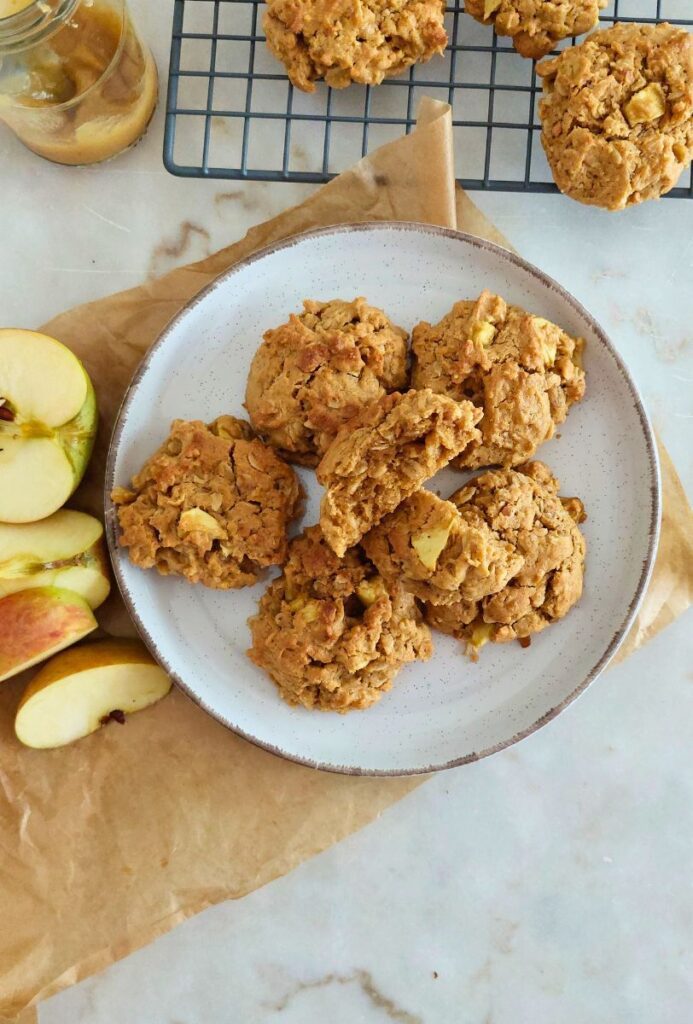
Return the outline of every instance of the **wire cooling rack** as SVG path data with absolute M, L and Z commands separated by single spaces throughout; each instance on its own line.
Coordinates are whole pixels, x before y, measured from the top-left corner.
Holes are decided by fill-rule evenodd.
M 532 62 L 514 53 L 511 42 L 464 14 L 462 0 L 449 5 L 446 16 L 449 44 L 446 53 L 374 88 L 353 85 L 344 90 L 333 90 L 318 82 L 315 94 L 306 94 L 291 86 L 280 63 L 268 52 L 262 32 L 264 5 L 256 0 L 175 0 L 163 162 L 169 171 L 180 176 L 272 181 L 325 182 L 378 146 L 412 130 L 420 98 L 426 95 L 449 102 L 452 106 L 455 164 L 461 186 L 468 189 L 538 192 L 556 192 L 539 139 L 538 101 L 542 89 Z M 612 0 L 599 20 L 606 25 L 619 21 L 654 22 L 664 20 L 693 27 L 693 0 Z M 693 181 L 689 170 L 670 196 L 693 198 Z

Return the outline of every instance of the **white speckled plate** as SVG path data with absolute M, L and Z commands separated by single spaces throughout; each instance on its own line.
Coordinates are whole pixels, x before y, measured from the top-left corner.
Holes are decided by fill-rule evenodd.
M 223 413 L 241 415 L 248 366 L 264 331 L 301 308 L 302 299 L 364 296 L 409 330 L 419 319 L 438 320 L 457 299 L 474 297 L 485 287 L 586 339 L 587 396 L 539 454 L 559 476 L 562 495 L 579 495 L 586 505 L 588 554 L 584 597 L 567 618 L 539 635 L 527 650 L 516 644 L 485 647 L 477 664 L 468 662 L 455 640 L 436 634 L 434 656 L 428 663 L 405 666 L 382 701 L 367 711 L 341 715 L 290 708 L 279 698 L 273 682 L 245 656 L 250 638 L 246 624 L 265 585 L 222 593 L 134 568 L 117 544 L 114 512 L 106 497 L 107 533 L 115 570 L 125 600 L 152 652 L 196 702 L 233 730 L 275 753 L 311 765 L 347 773 L 394 774 L 425 772 L 473 761 L 517 741 L 553 718 L 587 687 L 613 656 L 630 625 L 647 584 L 657 544 L 660 502 L 658 463 L 651 429 L 633 381 L 608 339 L 580 304 L 545 275 L 513 254 L 474 237 L 422 225 L 370 224 L 315 231 L 262 251 L 221 276 L 172 321 L 140 367 L 120 411 L 109 456 L 105 489 L 126 483 L 165 436 L 174 417 L 211 419 Z M 309 495 L 305 524 L 316 521 L 320 490 L 311 471 L 300 470 Z M 461 484 L 462 475 L 447 470 L 428 484 L 445 495 Z

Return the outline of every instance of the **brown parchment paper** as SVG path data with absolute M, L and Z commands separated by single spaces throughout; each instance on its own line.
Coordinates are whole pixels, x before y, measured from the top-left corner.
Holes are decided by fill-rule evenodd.
M 424 780 L 376 779 L 329 775 L 283 761 L 231 734 L 177 691 L 151 709 L 133 717 L 124 728 L 107 728 L 71 747 L 41 753 L 20 747 L 11 726 L 23 681 L 17 679 L 0 687 L 0 1024 L 53 993 L 105 967 L 212 904 L 250 892 L 360 828 Z M 317 225 L 381 219 L 415 220 L 460 228 L 510 246 L 464 194 L 455 190 L 449 107 L 425 99 L 415 132 L 382 148 L 316 192 L 306 202 L 251 230 L 243 240 L 203 260 L 142 286 L 66 312 L 43 327 L 82 357 L 96 386 L 101 408 L 100 435 L 89 475 L 73 505 L 101 514 L 104 461 L 114 415 L 134 368 L 171 316 L 218 273 L 259 247 Z M 626 648 L 633 650 L 683 611 L 691 600 L 690 513 L 674 470 L 663 452 L 665 512 L 662 542 L 653 581 Z M 99 615 L 103 628 L 118 635 L 134 632 L 118 597 L 114 594 Z M 22 1024 L 33 1021 L 30 1009 Z

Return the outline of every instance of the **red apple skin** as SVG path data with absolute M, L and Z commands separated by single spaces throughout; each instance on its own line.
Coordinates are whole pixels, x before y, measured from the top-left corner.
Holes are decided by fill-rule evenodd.
M 75 642 L 96 628 L 96 621 L 86 601 L 78 595 L 70 591 L 53 587 L 44 587 L 21 591 L 0 599 L 0 680 L 10 676 Z

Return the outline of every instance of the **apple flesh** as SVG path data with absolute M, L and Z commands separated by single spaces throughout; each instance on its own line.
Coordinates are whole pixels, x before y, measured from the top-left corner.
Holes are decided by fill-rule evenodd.
M 30 667 L 75 643 L 96 628 L 96 620 L 87 602 L 78 594 L 55 587 L 44 587 L 24 590 L 0 599 L 0 682 Z
M 148 707 L 166 695 L 171 687 L 171 680 L 163 669 L 157 665 L 139 641 L 112 640 L 84 645 L 59 655 L 43 667 L 27 687 L 19 705 L 15 721 L 16 735 L 24 745 L 41 749 L 59 747 L 86 736 L 113 720 L 123 722 L 125 716 Z
M 94 391 L 83 365 L 69 349 L 54 339 L 40 333 L 18 329 L 0 329 L 0 521 L 8 523 L 32 522 L 49 516 L 65 503 L 81 481 L 92 451 L 98 416 Z
M 103 526 L 96 518 L 81 512 L 64 509 L 39 522 L 23 524 L 0 524 L 0 598 L 30 588 L 53 586 L 73 591 L 83 597 L 93 610 L 106 599 L 110 590 L 108 563 L 103 540 Z

